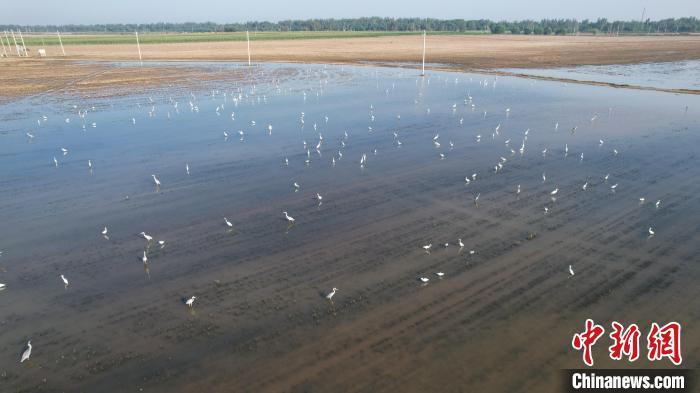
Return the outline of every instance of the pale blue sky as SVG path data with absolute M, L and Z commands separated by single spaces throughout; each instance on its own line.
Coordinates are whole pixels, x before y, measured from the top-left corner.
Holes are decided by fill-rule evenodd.
M 691 16 L 700 16 L 700 0 L 513 0 L 509 1 L 489 0 L 485 1 L 447 0 L 413 1 L 403 0 L 353 0 L 347 1 L 325 0 L 267 0 L 245 1 L 219 0 L 119 0 L 110 1 L 88 0 L 18 0 L 6 2 L 0 9 L 0 24 L 62 24 L 125 23 L 205 21 L 221 22 L 243 22 L 253 20 L 277 21 L 285 19 L 338 18 L 368 16 L 397 17 L 418 17 L 507 20 L 558 18 L 595 19 L 602 16 L 611 19 L 640 19 L 645 7 L 647 17 L 656 20 L 670 17 Z

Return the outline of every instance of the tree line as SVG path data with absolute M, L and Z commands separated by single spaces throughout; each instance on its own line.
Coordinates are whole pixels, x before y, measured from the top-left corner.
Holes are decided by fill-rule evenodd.
M 31 26 L 11 25 L 0 25 L 0 30 L 19 30 L 30 32 L 52 32 L 56 31 L 82 33 L 123 33 L 136 31 L 143 32 L 177 33 L 232 32 L 251 31 L 272 32 L 345 31 L 367 31 L 414 32 L 424 30 L 438 32 L 479 32 L 497 34 L 536 34 L 540 35 L 591 34 L 683 34 L 700 32 L 700 20 L 694 17 L 674 18 L 653 21 L 649 19 L 642 21 L 612 21 L 602 18 L 596 20 L 554 19 L 511 21 L 504 21 L 452 19 L 364 17 L 366 18 L 289 20 L 274 22 L 256 21 L 241 23 L 218 23 L 208 22 L 124 24 L 56 25 L 35 25 Z

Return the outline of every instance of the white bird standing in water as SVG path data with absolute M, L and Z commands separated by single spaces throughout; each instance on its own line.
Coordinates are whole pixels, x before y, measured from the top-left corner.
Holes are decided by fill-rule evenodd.
M 327 294 L 326 297 L 327 300 L 332 301 L 332 299 L 335 294 L 338 290 L 338 289 L 334 287 L 333 289 L 332 287 L 332 291 Z
M 544 183 L 546 180 L 546 175 L 543 171 L 542 176 L 542 182 Z
M 233 226 L 233 224 L 225 217 L 224 216 L 225 225 L 226 223 L 227 227 L 232 228 Z
M 144 232 L 141 232 L 140 235 L 144 237 L 147 241 L 148 242 L 150 243 L 153 239 L 153 237 L 149 235 Z
M 559 190 L 558 187 L 556 188 L 552 191 L 551 190 L 550 195 L 552 195 L 552 196 L 557 194 Z
M 160 187 L 161 186 L 161 182 L 160 181 L 156 176 L 157 175 L 153 174 L 151 175 L 153 179 L 156 186 L 156 187 Z
M 190 170 L 189 165 L 190 164 L 186 163 L 186 174 L 189 175 L 190 175 Z
M 196 296 L 192 296 L 186 301 L 186 305 L 190 308 L 194 307 L 193 306 L 194 301 L 196 300 Z
M 443 278 L 445 273 L 443 272 L 436 272 L 435 274 L 438 278 L 442 279 Z
M 660 206 L 661 200 L 657 200 L 655 204 L 655 208 L 658 209 Z
M 649 226 L 648 231 L 650 237 L 655 235 L 655 232 L 651 226 L 650 228 Z
M 429 278 L 424 277 L 420 277 L 419 279 L 422 283 L 427 284 L 429 282 Z
M 569 272 L 571 276 L 574 276 L 575 275 L 574 271 L 571 264 L 570 266 L 569 264 Z
M 421 247 L 426 251 L 429 251 L 431 248 L 432 247 L 432 243 L 428 244 Z
M 61 278 L 63 282 L 65 287 L 67 288 L 69 284 L 69 282 L 63 274 L 61 274 L 60 277 Z
M 55 156 L 53 158 L 54 166 L 57 167 L 58 167 L 58 162 Z
M 322 201 L 323 197 L 318 193 L 316 193 L 316 195 L 315 199 L 319 201 L 319 202 Z
M 584 190 L 586 190 L 588 186 L 588 182 L 585 182 L 583 186 L 582 185 L 582 190 L 586 191 Z
M 465 246 L 461 238 L 458 239 L 458 244 L 460 248 L 463 248 Z
M 146 265 L 148 260 L 146 251 L 143 251 L 142 262 Z
M 295 221 L 295 219 L 293 217 L 289 216 L 287 212 L 285 211 L 282 213 L 286 216 L 284 217 L 289 221 L 287 222 L 294 223 Z
M 521 192 L 521 186 L 519 183 L 517 186 L 516 195 L 519 195 Z
M 27 348 L 23 353 L 21 357 L 20 363 L 22 363 L 30 358 L 32 350 L 31 340 L 29 340 L 27 344 Z

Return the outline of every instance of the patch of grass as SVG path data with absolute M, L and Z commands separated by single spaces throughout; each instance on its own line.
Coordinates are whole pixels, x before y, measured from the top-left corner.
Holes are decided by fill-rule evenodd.
M 405 32 L 357 31 L 316 31 L 312 32 L 250 32 L 250 41 L 273 40 L 318 39 L 372 37 L 410 35 L 418 35 L 422 32 Z M 139 34 L 139 40 L 141 44 L 177 43 L 231 41 L 246 41 L 246 32 L 228 32 L 226 33 L 147 33 Z M 64 45 L 99 45 L 122 44 L 133 44 L 136 42 L 134 33 L 116 34 L 64 34 L 61 37 Z M 24 39 L 28 47 L 59 45 L 59 40 L 55 34 L 25 34 Z M 470 31 L 466 32 L 429 32 L 428 35 L 453 35 L 484 34 L 479 31 Z

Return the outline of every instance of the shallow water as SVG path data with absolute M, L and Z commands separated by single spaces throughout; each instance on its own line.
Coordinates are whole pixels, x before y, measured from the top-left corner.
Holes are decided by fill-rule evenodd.
M 582 330 L 586 317 L 608 326 L 611 320 L 639 324 L 644 333 L 649 323 L 676 320 L 683 324 L 684 368 L 698 368 L 700 291 L 698 259 L 700 226 L 699 97 L 437 71 L 422 79 L 414 71 L 383 68 L 272 64 L 252 68 L 246 82 L 216 83 L 192 92 L 175 86 L 111 99 L 91 99 L 58 92 L 0 106 L 0 281 L 8 286 L 0 295 L 0 381 L 8 391 L 363 391 L 554 391 L 562 368 L 581 368 L 580 354 L 570 349 L 571 334 Z M 148 246 L 148 265 L 140 261 L 147 242 L 137 234 L 143 230 L 166 244 Z M 604 343 L 595 349 L 597 367 L 621 366 L 606 358 Z M 28 339 L 35 345 L 29 362 L 17 362 Z M 639 360 L 633 368 L 668 367 L 670 363 Z M 201 64 L 241 72 L 241 64 Z M 332 304 L 322 298 L 333 286 L 339 289 Z M 197 295 L 194 309 L 188 310 L 181 298 Z M 288 227 L 282 211 L 294 216 L 297 224 Z M 150 174 L 156 174 L 163 185 L 156 190 Z M 502 156 L 506 160 L 498 174 L 493 171 Z M 425 287 L 416 280 L 423 275 L 431 280 Z M 475 173 L 478 179 L 466 185 L 464 178 Z M 518 151 L 529 128 L 523 155 Z M 433 243 L 430 255 L 420 247 Z M 64 289 L 60 273 L 71 281 Z M 99 233 L 107 225 L 109 240 Z M 559 187 L 556 201 L 549 193 Z
M 631 85 L 656 88 L 677 89 L 685 89 L 700 90 L 700 60 L 688 60 L 686 61 L 651 63 L 612 65 L 592 65 L 545 69 L 503 69 L 502 71 L 521 73 L 531 75 L 587 81 L 591 81 Z

